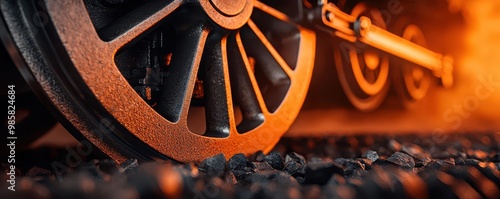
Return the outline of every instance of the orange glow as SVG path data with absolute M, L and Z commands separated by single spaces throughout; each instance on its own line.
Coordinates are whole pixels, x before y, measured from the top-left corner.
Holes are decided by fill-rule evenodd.
M 500 123 L 499 118 L 498 106 L 500 102 L 500 14 L 498 11 L 500 8 L 500 2 L 495 0 L 469 1 L 458 2 L 458 0 L 454 0 L 453 6 L 462 5 L 462 12 L 466 20 L 467 26 L 465 37 L 465 47 L 464 56 L 457 59 L 456 74 L 457 84 L 453 90 L 453 94 L 448 94 L 448 97 L 443 96 L 441 106 L 446 107 L 456 104 L 464 107 L 466 113 L 458 114 L 465 119 L 484 118 L 484 120 L 491 120 L 497 125 Z
M 335 101 L 342 98 L 341 94 L 332 95 L 328 100 L 334 101 L 335 105 L 327 105 L 327 100 L 323 100 L 324 108 L 303 110 L 287 135 L 292 136 L 314 136 L 334 134 L 378 133 L 389 134 L 419 133 L 440 135 L 449 132 L 497 132 L 500 141 L 500 11 L 500 0 L 449 0 L 449 13 L 457 13 L 463 16 L 465 24 L 453 25 L 451 29 L 440 29 L 436 27 L 430 31 L 424 27 L 423 31 L 427 38 L 435 38 L 427 41 L 435 52 L 446 54 L 451 53 L 454 59 L 453 74 L 454 82 L 452 87 L 445 89 L 439 86 L 431 86 L 431 90 L 427 97 L 413 109 L 394 108 L 398 102 L 397 98 L 386 99 L 382 107 L 373 112 L 363 114 Z M 326 92 L 332 92 L 330 88 L 320 93 L 322 98 Z M 426 63 L 433 60 L 420 60 Z M 439 42 L 447 44 L 441 47 Z M 413 54 L 413 58 L 422 56 Z M 421 21 L 422 24 L 433 22 Z M 399 67 L 394 64 L 389 67 Z

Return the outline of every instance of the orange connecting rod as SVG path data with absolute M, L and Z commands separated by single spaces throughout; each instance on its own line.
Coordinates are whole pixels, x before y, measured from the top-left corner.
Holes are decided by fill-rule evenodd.
M 452 74 L 453 68 L 453 59 L 449 56 L 434 52 L 430 50 L 398 36 L 372 24 L 370 19 L 363 16 L 357 19 L 343 12 L 333 4 L 330 3 L 323 6 L 322 13 L 322 20 L 325 25 L 335 30 L 334 34 L 339 37 L 348 41 L 353 42 L 358 41 L 413 63 L 431 70 L 435 76 L 440 78 L 444 87 L 449 87 L 453 85 L 453 78 Z

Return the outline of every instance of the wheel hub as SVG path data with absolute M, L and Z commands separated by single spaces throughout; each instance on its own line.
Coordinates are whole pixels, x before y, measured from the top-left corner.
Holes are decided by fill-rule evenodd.
M 172 159 L 183 162 L 195 162 L 220 153 L 228 157 L 238 153 L 251 154 L 259 151 L 268 152 L 291 125 L 297 115 L 306 96 L 315 60 L 315 33 L 292 22 L 282 11 L 258 1 L 248 0 L 232 2 L 232 7 L 224 7 L 220 1 L 202 0 L 186 0 L 127 2 L 117 10 L 104 4 L 97 8 L 93 6 L 101 0 L 68 1 L 46 0 L 44 6 L 50 18 L 51 37 L 37 37 L 35 46 L 56 45 L 60 51 L 40 54 L 49 64 L 41 66 L 42 61 L 30 62 L 27 70 L 36 71 L 33 84 L 42 87 L 64 118 L 68 118 L 67 124 L 78 130 L 73 133 L 81 139 L 87 140 L 118 163 L 132 157 L 142 161 Z M 192 132 L 188 125 L 189 109 L 204 107 L 205 130 L 203 135 Z M 0 1 L 2 6 L 6 4 L 12 9 L 36 10 L 35 5 L 26 1 Z M 192 103 L 196 82 L 203 79 L 203 105 Z M 34 26 L 10 26 L 20 32 L 33 32 Z M 283 43 L 273 39 L 288 35 L 299 35 Z M 241 113 L 241 121 L 236 120 L 236 109 Z M 33 15 L 18 11 L 24 17 Z M 8 15 L 13 19 L 19 19 L 17 15 Z M 55 71 L 71 75 L 60 76 Z M 107 17 L 109 21 L 99 21 Z M 59 61 L 65 64 L 52 64 Z
M 380 61 L 379 55 L 375 52 L 373 50 L 367 49 L 364 53 L 364 57 L 366 66 L 371 70 L 376 70 L 379 65 Z
M 230 2 L 225 0 L 210 0 L 210 1 L 215 8 L 221 13 L 228 16 L 233 16 L 238 14 L 242 12 L 245 7 L 246 3 L 246 0 L 234 0 Z
M 415 67 L 415 68 L 412 69 L 412 75 L 415 81 L 415 82 L 419 82 L 423 79 L 424 75 L 424 73 L 422 69 L 420 68 Z
M 252 14 L 253 6 L 253 0 L 235 0 L 231 1 L 223 0 L 200 0 L 199 2 L 202 8 L 211 20 L 219 26 L 225 29 L 234 30 L 241 28 L 248 20 Z

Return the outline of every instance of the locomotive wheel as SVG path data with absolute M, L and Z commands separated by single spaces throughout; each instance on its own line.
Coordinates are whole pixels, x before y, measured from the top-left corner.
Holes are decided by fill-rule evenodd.
M 408 108 L 414 107 L 420 101 L 424 99 L 432 83 L 432 75 L 430 71 L 412 63 L 399 59 L 394 59 L 394 67 L 391 68 L 391 74 L 394 87 L 403 105 Z M 409 22 L 408 18 L 402 18 L 394 25 L 394 32 L 403 38 L 424 47 L 427 47 L 425 36 L 418 26 Z
M 49 110 L 40 102 L 24 80 L 14 64 L 8 55 L 6 49 L 2 46 L 0 46 L 0 60 L 2 60 L 2 65 L 3 71 L 0 75 L 0 82 L 4 87 L 0 96 L 6 99 L 8 98 L 8 90 L 10 90 L 6 85 L 14 85 L 15 97 L 11 102 L 16 111 L 15 112 L 15 124 L 12 132 L 16 134 L 8 134 L 18 138 L 17 139 L 16 150 L 26 150 L 31 144 L 34 141 L 51 129 L 57 122 L 56 118 L 51 117 Z M 2 129 L 9 129 L 9 119 L 13 119 L 6 117 L 2 121 Z M 0 150 L 0 155 L 7 155 L 10 151 L 5 148 Z
M 306 96 L 313 68 L 315 51 L 315 34 L 291 22 L 286 15 L 262 2 L 250 0 L 226 1 L 213 0 L 187 1 L 180 0 L 144 2 L 104 27 L 97 29 L 91 15 L 83 1 L 70 1 L 48 0 L 42 3 L 31 1 L 0 1 L 5 29 L 0 34 L 11 55 L 32 88 L 52 105 L 65 126 L 78 138 L 83 141 L 87 140 L 117 162 L 121 162 L 128 158 L 137 158 L 141 160 L 161 160 L 171 158 L 181 162 L 198 161 L 222 152 L 227 158 L 236 153 L 250 154 L 261 150 L 265 152 L 269 151 L 290 126 L 297 115 Z M 155 29 L 164 26 L 173 27 L 174 37 L 164 37 L 171 42 L 171 58 L 162 74 L 165 80 L 156 104 L 151 107 L 133 87 L 116 62 L 119 54 L 132 48 Z M 203 104 L 206 114 L 206 131 L 202 136 L 189 130 L 187 120 L 193 94 L 198 76 L 203 78 Z M 243 121 L 237 123 L 233 107 L 240 107 Z
M 346 43 L 339 44 L 335 51 L 335 64 L 341 85 L 349 100 L 354 107 L 362 111 L 371 111 L 379 107 L 387 95 L 389 88 L 388 73 L 389 75 L 389 62 L 388 57 L 375 49 L 360 43 L 350 44 Z M 369 6 L 365 3 L 358 3 L 352 10 L 351 15 L 357 17 L 364 16 L 370 18 L 373 24 L 377 26 L 385 29 L 386 26 L 381 14 L 377 9 Z

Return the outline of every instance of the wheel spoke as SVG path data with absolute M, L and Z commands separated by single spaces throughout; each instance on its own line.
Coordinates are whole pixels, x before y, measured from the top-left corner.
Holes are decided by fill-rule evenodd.
M 254 54 L 258 54 L 261 56 L 254 56 L 258 61 L 263 64 L 262 69 L 273 84 L 279 84 L 281 81 L 291 79 L 293 78 L 293 72 L 289 66 L 279 54 L 262 32 L 251 19 L 248 22 L 248 26 L 243 27 L 241 34 L 241 36 L 248 39 L 248 41 L 253 41 L 258 42 L 251 45 L 244 45 L 248 47 L 248 51 Z
M 130 158 L 142 161 L 161 160 L 174 160 L 182 162 L 198 162 L 203 159 L 222 152 L 227 158 L 237 153 L 252 154 L 258 151 L 269 152 L 291 125 L 298 114 L 306 96 L 313 70 L 316 39 L 314 32 L 301 27 L 281 13 L 288 10 L 283 3 L 283 9 L 266 7 L 259 2 L 257 10 L 252 6 L 254 0 L 231 2 L 242 4 L 228 5 L 224 1 L 159 0 L 127 1 L 91 0 L 43 0 L 44 5 L 6 1 L 8 11 L 2 11 L 10 32 L 24 32 L 26 37 L 36 38 L 35 45 L 20 39 L 14 41 L 22 52 L 43 52 L 33 60 L 26 60 L 28 66 L 23 66 L 31 80 L 55 80 L 41 85 L 48 93 L 49 100 L 62 103 L 54 103 L 55 108 L 80 132 L 79 136 L 89 141 L 118 163 Z M 47 11 L 47 26 L 36 27 L 27 20 L 33 17 L 31 11 Z M 93 129 L 104 117 L 110 118 L 109 128 L 103 128 L 98 132 Z M 37 31 L 47 33 L 51 37 L 37 37 Z M 237 125 L 235 118 L 243 115 L 243 121 Z M 237 9 L 241 9 L 234 16 L 230 13 Z M 199 105 L 204 107 L 204 120 L 201 107 L 193 108 Z M 203 130 L 195 131 L 204 126 L 203 121 L 207 123 Z M 107 136 L 100 137 L 95 133 L 103 133 Z M 37 87 L 41 82 L 31 81 Z M 189 126 L 188 119 L 196 124 Z M 34 16 L 42 21 L 44 16 Z
M 272 7 L 260 2 L 254 2 L 255 8 L 251 17 L 252 22 L 259 28 L 261 32 L 265 33 L 266 37 L 273 46 L 278 51 L 281 56 L 292 70 L 295 70 L 297 66 L 297 55 L 300 42 L 301 38 L 299 28 L 286 14 Z
M 169 73 L 166 79 L 165 86 L 157 106 L 157 111 L 167 119 L 173 122 L 179 121 L 179 119 L 187 121 L 187 116 L 190 103 L 202 54 L 209 30 L 200 25 L 200 26 L 187 30 L 179 35 L 181 35 L 172 56 Z
M 237 127 L 239 132 L 246 132 L 249 130 L 254 128 L 262 123 L 264 119 L 264 115 L 268 112 L 261 92 L 249 61 L 249 59 L 246 53 L 239 33 L 230 36 L 228 44 L 231 48 L 236 50 L 229 51 L 229 63 L 231 67 L 230 70 L 233 84 L 232 84 L 236 100 L 242 112 L 243 120 L 241 124 Z
M 117 50 L 121 48 L 142 35 L 168 16 L 182 4 L 183 0 L 172 0 L 168 1 L 150 1 L 130 13 L 119 19 L 99 32 L 103 40 L 110 41 L 111 49 Z
M 262 92 L 267 109 L 270 112 L 274 112 L 282 102 L 287 93 L 291 83 L 294 79 L 294 71 L 291 69 L 283 58 L 269 41 L 263 33 L 252 20 L 249 20 L 246 26 L 243 27 L 240 33 L 245 49 L 249 56 L 255 58 L 255 74 Z
M 254 1 L 254 7 L 273 17 L 278 19 L 282 21 L 289 22 L 291 21 L 287 15 L 259 1 Z
M 219 41 L 212 43 L 208 46 L 204 54 L 201 62 L 204 68 L 204 88 L 205 110 L 207 129 L 206 133 L 203 135 L 214 137 L 227 137 L 230 132 L 230 124 L 234 122 L 234 116 L 232 102 L 232 100 L 228 68 L 226 36 Z

